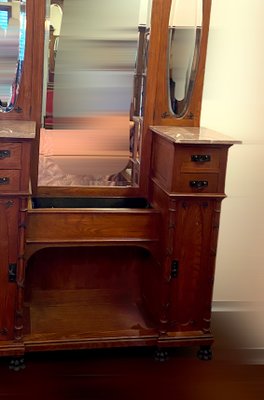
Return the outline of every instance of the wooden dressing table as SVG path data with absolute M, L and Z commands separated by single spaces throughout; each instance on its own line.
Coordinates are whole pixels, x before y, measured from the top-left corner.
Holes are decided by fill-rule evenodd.
M 172 0 L 152 0 L 151 34 L 148 44 L 148 65 L 144 86 L 144 115 L 131 117 L 139 135 L 135 138 L 136 146 L 131 152 L 131 163 L 136 166 L 131 175 L 136 183 L 122 187 L 38 187 L 37 182 L 42 105 L 41 99 L 44 32 L 39 27 L 44 25 L 46 1 L 40 0 L 38 8 L 33 6 L 33 0 L 27 0 L 28 37 L 25 61 L 26 80 L 32 73 L 32 82 L 22 85 L 18 103 L 21 110 L 18 121 L 17 109 L 0 115 L 0 356 L 23 357 L 26 352 L 132 346 L 154 346 L 157 350 L 157 359 L 166 359 L 166 348 L 181 346 L 200 346 L 199 358 L 210 359 L 213 337 L 210 330 L 211 306 L 221 202 L 225 197 L 224 191 L 228 149 L 238 141 L 199 126 L 204 71 L 211 1 L 203 0 L 203 23 L 199 30 L 201 41 L 197 69 L 192 82 L 192 89 L 184 115 L 173 115 L 169 106 L 167 76 L 168 26 Z M 17 370 L 23 367 L 23 360 L 13 360 L 12 368 Z M 39 34 L 32 40 L 32 33 L 38 30 Z
M 8 123 L 13 132 L 1 137 L 1 167 L 2 179 L 9 178 L 10 182 L 1 185 L 1 255 L 1 298 L 1 339 L 0 350 L 2 355 L 15 355 L 30 351 L 122 346 L 149 346 L 166 347 L 188 345 L 211 345 L 213 339 L 210 330 L 211 303 L 221 200 L 225 197 L 224 186 L 228 148 L 237 141 L 209 130 L 200 128 L 150 127 L 153 140 L 150 180 L 150 197 L 146 199 L 125 199 L 105 198 L 99 199 L 71 198 L 29 198 L 29 157 L 23 156 L 29 151 L 30 143 L 34 137 L 34 123 Z M 13 169 L 20 177 L 19 184 L 11 178 Z

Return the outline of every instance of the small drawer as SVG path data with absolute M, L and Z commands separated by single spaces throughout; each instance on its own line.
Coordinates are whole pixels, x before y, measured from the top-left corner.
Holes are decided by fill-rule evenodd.
M 18 170 L 0 170 L 0 193 L 7 192 L 19 191 L 20 187 L 20 171 Z
M 181 174 L 178 181 L 175 186 L 174 190 L 181 193 L 217 193 L 219 190 L 219 174 Z
M 218 149 L 211 148 L 202 146 L 190 146 L 182 149 L 176 155 L 177 159 L 177 164 L 179 164 L 179 169 L 181 173 L 194 172 L 218 172 L 220 165 L 220 154 Z
M 22 147 L 20 143 L 0 143 L 0 170 L 3 169 L 21 169 L 21 159 Z

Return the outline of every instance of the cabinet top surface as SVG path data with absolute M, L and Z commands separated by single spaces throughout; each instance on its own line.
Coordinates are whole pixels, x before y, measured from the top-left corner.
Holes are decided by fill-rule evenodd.
M 5 120 L 0 120 L 0 139 L 2 138 L 9 139 L 7 138 L 14 139 L 35 139 L 36 123 L 32 121 L 25 121 Z
M 170 141 L 179 144 L 225 144 L 229 145 L 236 144 L 241 144 L 242 142 L 233 138 L 213 130 L 207 128 L 201 127 L 185 127 L 163 126 L 150 126 L 150 129 L 154 132 L 164 137 Z

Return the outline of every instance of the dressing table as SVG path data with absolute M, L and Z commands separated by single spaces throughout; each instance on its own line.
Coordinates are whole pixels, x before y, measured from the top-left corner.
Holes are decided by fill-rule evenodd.
M 32 70 L 34 74 L 31 96 L 31 113 L 23 115 L 23 85 L 21 97 L 22 120 L 18 122 L 16 109 L 0 113 L 0 219 L 1 223 L 0 298 L 0 355 L 20 357 L 27 352 L 133 346 L 152 346 L 157 349 L 156 357 L 162 360 L 166 358 L 166 349 L 179 346 L 198 346 L 200 359 L 210 359 L 213 336 L 210 330 L 211 306 L 221 202 L 225 197 L 225 180 L 228 150 L 232 145 L 240 142 L 199 125 L 211 0 L 196 1 L 201 18 L 193 30 L 194 44 L 191 48 L 192 60 L 185 92 L 174 90 L 175 81 L 168 91 L 168 76 L 176 77 L 178 67 L 173 59 L 168 69 L 168 52 L 178 45 L 177 28 L 184 30 L 177 22 L 170 23 L 172 6 L 170 0 L 154 0 L 150 3 L 151 15 L 150 31 L 147 26 L 139 29 L 141 40 L 133 86 L 140 88 L 135 97 L 141 104 L 134 104 L 130 125 L 130 157 L 126 168 L 108 179 L 112 184 L 84 186 L 38 186 L 40 129 L 42 125 L 43 101 L 38 92 L 42 86 L 42 60 L 44 56 L 44 32 L 40 33 L 33 46 Z M 40 0 L 38 9 L 32 8 L 32 0 L 26 0 L 27 18 L 34 21 L 34 30 L 44 25 L 46 1 Z M 21 369 L 23 362 L 15 360 L 11 368 Z M 84 146 L 82 157 L 90 156 Z M 64 1 L 64 13 L 68 4 Z M 28 59 L 26 49 L 25 66 Z

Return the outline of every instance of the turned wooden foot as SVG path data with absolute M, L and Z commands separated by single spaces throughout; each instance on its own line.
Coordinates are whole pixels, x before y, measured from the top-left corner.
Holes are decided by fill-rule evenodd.
M 18 358 L 14 358 L 10 361 L 9 368 L 9 369 L 14 371 L 17 372 L 26 368 L 25 367 L 24 357 L 16 357 Z
M 168 360 L 168 352 L 166 350 L 158 348 L 155 352 L 155 360 L 160 362 L 164 362 Z
M 203 360 L 207 361 L 212 359 L 212 353 L 211 346 L 201 346 L 197 354 L 197 357 L 201 360 Z

